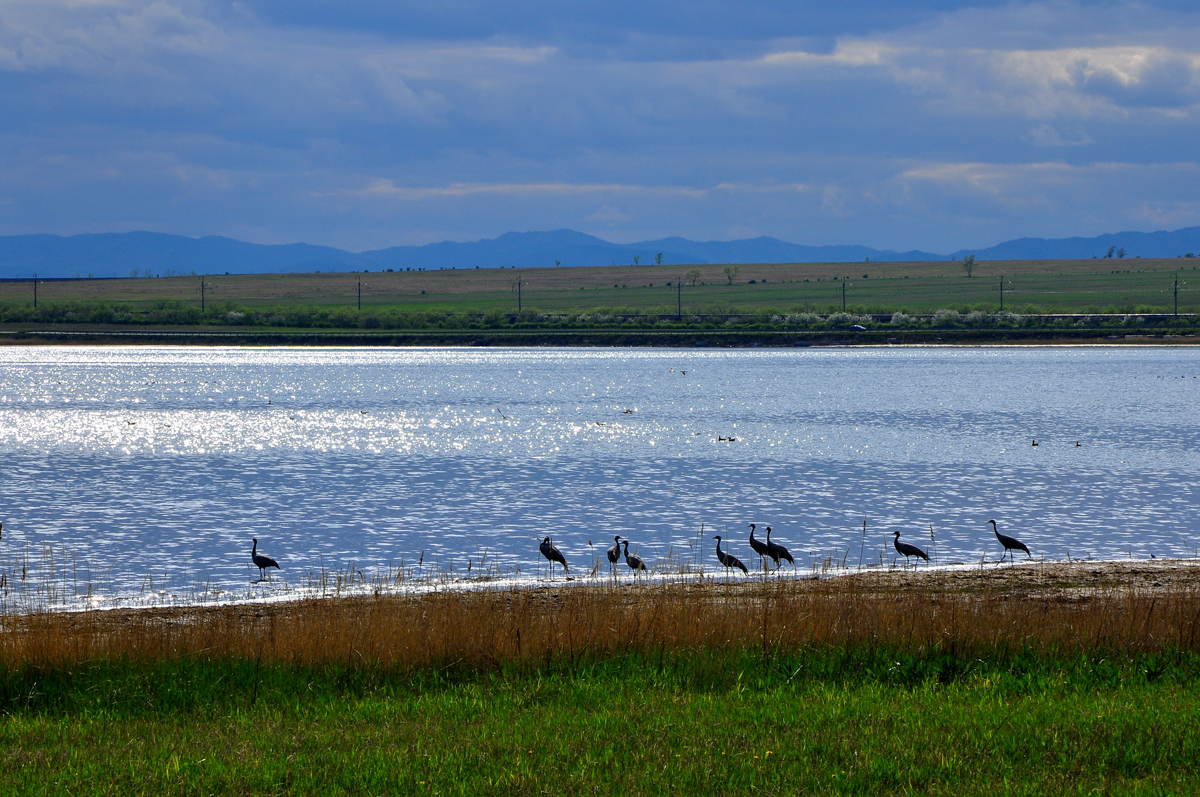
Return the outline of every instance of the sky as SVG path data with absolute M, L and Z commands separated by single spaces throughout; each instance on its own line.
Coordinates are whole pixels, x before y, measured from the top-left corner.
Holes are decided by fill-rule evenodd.
M 353 250 L 495 237 L 505 232 L 570 228 L 622 243 L 677 235 L 700 241 L 766 236 L 809 245 L 840 244 L 946 252 L 1027 236 L 1058 237 L 1200 226 L 1200 4 L 1185 2 L 958 3 L 941 0 L 606 2 L 339 0 L 0 0 L 0 235 L 148 230 L 193 236 L 220 235 L 261 243 L 309 242 Z

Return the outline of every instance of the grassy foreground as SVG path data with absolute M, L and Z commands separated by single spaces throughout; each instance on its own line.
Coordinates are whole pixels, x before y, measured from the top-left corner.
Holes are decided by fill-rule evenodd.
M 1145 656 L 1122 659 L 1090 657 L 1054 662 L 1032 657 L 977 662 L 966 673 L 943 672 L 947 662 L 884 651 L 817 651 L 766 660 L 755 653 L 618 658 L 486 674 L 436 671 L 412 675 L 352 666 L 291 667 L 243 661 L 92 665 L 73 672 L 9 674 L 0 739 L 5 751 L 0 770 L 7 794 L 417 793 L 481 794 L 911 793 L 1185 793 L 1200 790 L 1200 710 L 1195 660 Z
M 1173 583 L 1154 575 L 1158 589 L 1106 585 L 1087 566 L 1064 572 L 1033 566 L 995 572 L 987 578 L 879 575 L 819 581 L 607 587 L 399 596 L 211 608 L 0 617 L 0 778 L 6 794 L 415 793 L 691 794 L 696 793 L 1200 793 L 1200 599 L 1189 570 Z

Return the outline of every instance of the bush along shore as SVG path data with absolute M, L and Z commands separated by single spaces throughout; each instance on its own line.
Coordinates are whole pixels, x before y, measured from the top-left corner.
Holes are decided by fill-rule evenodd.
M 620 308 L 577 313 L 546 313 L 531 308 L 518 313 L 435 310 L 399 310 L 285 306 L 267 309 L 234 305 L 209 307 L 206 311 L 179 303 L 165 302 L 155 306 L 74 303 L 0 307 L 0 333 L 10 338 L 119 337 L 130 331 L 142 335 L 213 335 L 278 341 L 359 338 L 366 342 L 423 343 L 511 342 L 516 345 L 591 343 L 603 345 L 648 344 L 688 345 L 702 339 L 714 345 L 790 345 L 800 342 L 859 342 L 863 343 L 1005 341 L 1060 339 L 1127 339 L 1194 336 L 1200 326 L 1197 316 L 1147 313 L 1113 314 L 1041 314 L 1033 307 L 1022 313 L 945 309 L 932 314 L 835 312 L 824 314 L 768 310 L 691 314 L 631 312 Z
M 971 588 L 960 579 L 906 584 L 904 579 L 863 577 L 821 581 L 570 588 L 304 601 L 286 604 L 7 616 L 0 634 L 0 728 L 6 752 L 0 763 L 6 793 L 564 793 L 869 793 L 1044 794 L 1050 792 L 1188 793 L 1200 789 L 1200 593 L 1183 582 L 1150 592 L 1135 587 Z

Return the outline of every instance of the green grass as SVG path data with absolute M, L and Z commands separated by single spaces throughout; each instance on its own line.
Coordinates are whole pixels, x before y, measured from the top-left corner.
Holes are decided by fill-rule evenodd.
M 721 266 L 703 266 L 701 277 L 677 291 L 681 268 L 616 266 L 561 269 L 493 269 L 357 274 L 276 274 L 66 281 L 53 281 L 39 284 L 39 309 L 51 308 L 51 312 L 33 313 L 33 282 L 0 282 L 0 321 L 70 323 L 63 315 L 88 316 L 107 310 L 110 318 L 92 323 L 221 323 L 229 311 L 249 311 L 263 318 L 344 313 L 348 322 L 358 321 L 359 285 L 363 314 L 387 315 L 512 313 L 518 311 L 517 280 L 523 285 L 520 306 L 554 314 L 590 314 L 595 312 L 674 313 L 681 304 L 683 314 L 840 311 L 845 287 L 846 308 L 858 313 L 930 313 L 943 309 L 998 311 L 1001 276 L 1005 283 L 1005 310 L 1036 313 L 1173 312 L 1175 277 L 1180 277 L 1179 312 L 1192 313 L 1200 309 L 1200 280 L 1195 259 L 1186 259 L 987 262 L 978 264 L 973 277 L 967 278 L 958 263 L 862 263 L 745 265 L 732 285 L 721 275 Z M 206 286 L 205 314 L 200 314 L 200 282 Z
M 696 652 L 525 665 L 502 671 L 430 670 L 391 672 L 371 667 L 292 667 L 231 660 L 93 664 L 67 671 L 27 669 L 3 673 L 0 774 L 6 794 L 412 793 L 449 794 L 542 793 L 563 794 L 886 793 L 1023 794 L 1112 792 L 1157 794 L 1200 792 L 1200 664 L 1194 656 L 1094 654 L 1077 658 L 1000 653 L 989 658 L 917 655 L 880 650 L 810 650 L 778 658 L 738 651 Z

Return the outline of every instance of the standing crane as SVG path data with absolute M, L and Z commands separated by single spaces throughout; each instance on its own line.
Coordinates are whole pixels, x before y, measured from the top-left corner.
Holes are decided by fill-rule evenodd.
M 564 575 L 569 574 L 567 563 L 561 551 L 552 544 L 550 537 L 545 537 L 539 546 L 539 549 L 542 554 L 550 563 L 550 571 L 551 581 L 553 578 L 552 571 L 553 563 L 558 562 L 564 567 Z
M 995 535 L 1004 547 L 1006 555 L 1008 552 L 1019 549 L 1027 553 L 1027 557 L 1032 558 L 1027 546 L 1017 539 L 1013 537 L 999 533 L 996 524 L 995 519 L 987 521 L 992 525 Z
M 615 545 L 608 548 L 606 553 L 614 578 L 616 574 L 616 564 L 621 557 L 621 540 L 619 536 L 614 536 Z
M 621 542 L 624 546 L 624 557 L 627 565 L 637 573 L 644 571 L 648 571 L 643 559 L 636 554 L 630 554 L 628 550 L 629 541 L 626 539 Z
M 277 561 L 266 555 L 257 553 L 257 538 L 252 538 L 253 543 L 251 556 L 253 563 L 257 566 L 260 571 L 260 577 L 259 581 L 265 580 L 269 580 L 269 575 L 264 575 L 269 568 L 273 567 L 277 569 L 281 569 Z
M 781 559 L 789 561 L 795 569 L 795 563 L 793 558 L 784 546 L 771 541 L 770 537 L 771 533 L 771 527 L 767 525 L 766 530 L 767 532 L 766 543 L 768 555 L 772 558 L 776 565 L 776 569 L 779 569 Z
M 749 543 L 752 549 L 763 560 L 764 570 L 765 568 L 765 560 L 768 555 L 769 550 L 767 544 L 755 537 L 756 524 L 751 523 L 749 526 L 751 530 L 749 539 Z
M 727 577 L 729 568 L 740 568 L 744 573 L 748 574 L 748 571 L 744 564 L 732 554 L 721 550 L 721 537 L 718 535 L 713 538 L 717 540 L 716 554 L 718 559 L 722 565 L 727 569 Z
M 928 555 L 922 550 L 913 545 L 899 542 L 900 531 L 893 531 L 894 537 L 894 546 L 898 553 L 906 557 L 906 567 L 910 557 L 915 556 L 926 561 L 930 561 Z

